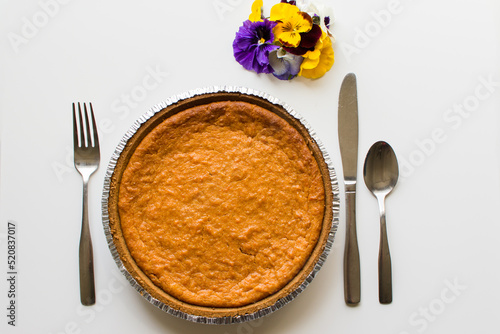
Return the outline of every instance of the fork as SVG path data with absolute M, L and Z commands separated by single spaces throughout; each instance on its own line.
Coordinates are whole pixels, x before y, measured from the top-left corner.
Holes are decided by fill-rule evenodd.
M 82 110 L 79 102 L 77 113 L 75 103 L 73 103 L 73 121 L 74 163 L 75 167 L 82 177 L 83 181 L 82 225 L 79 249 L 80 292 L 81 303 L 86 306 L 95 304 L 95 288 L 94 277 L 93 254 L 92 244 L 89 225 L 88 208 L 88 183 L 91 175 L 97 170 L 100 160 L 100 153 L 97 129 L 93 111 L 92 104 L 89 102 L 91 123 L 89 121 L 89 114 L 87 110 L 87 105 L 83 102 L 84 118 L 82 116 Z

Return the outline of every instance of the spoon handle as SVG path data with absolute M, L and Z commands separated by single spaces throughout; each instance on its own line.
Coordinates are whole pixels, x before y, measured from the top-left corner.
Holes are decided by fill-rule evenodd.
M 391 258 L 389 249 L 386 225 L 386 220 L 385 209 L 381 210 L 380 221 L 380 235 L 379 258 L 379 302 L 382 304 L 388 304 L 392 302 L 392 279 Z M 383 200 L 381 204 L 381 208 L 383 208 Z

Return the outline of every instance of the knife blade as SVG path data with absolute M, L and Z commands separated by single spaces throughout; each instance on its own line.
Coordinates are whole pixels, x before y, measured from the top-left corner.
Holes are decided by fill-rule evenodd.
M 357 305 L 360 301 L 360 264 L 356 228 L 356 197 L 358 142 L 358 109 L 356 75 L 352 73 L 348 73 L 345 77 L 342 83 L 339 96 L 338 117 L 338 127 L 339 143 L 344 176 L 346 211 L 346 238 L 344 254 L 344 295 L 346 304 L 351 305 Z

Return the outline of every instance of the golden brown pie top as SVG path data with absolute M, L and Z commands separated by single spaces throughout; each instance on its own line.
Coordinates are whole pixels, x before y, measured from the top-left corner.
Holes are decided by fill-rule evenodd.
M 131 256 L 153 283 L 172 296 L 190 304 L 214 307 L 236 307 L 250 304 L 277 292 L 299 272 L 311 254 L 321 230 L 325 204 L 325 193 L 321 175 L 315 159 L 298 131 L 277 115 L 256 105 L 244 102 L 226 101 L 193 107 L 169 117 L 153 129 L 139 144 L 126 166 L 120 183 L 118 204 L 122 233 Z

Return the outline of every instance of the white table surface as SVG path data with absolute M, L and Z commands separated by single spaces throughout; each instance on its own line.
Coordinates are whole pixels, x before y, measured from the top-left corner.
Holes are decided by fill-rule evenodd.
M 316 82 L 301 78 L 288 82 L 244 70 L 232 57 L 232 43 L 235 33 L 250 11 L 251 1 L 234 0 L 184 1 L 120 1 L 4 0 L 0 2 L 0 123 L 1 127 L 0 206 L 0 333 L 272 333 L 482 333 L 499 331 L 500 291 L 500 115 L 500 3 L 495 0 L 458 1 L 402 0 L 324 0 L 334 8 L 336 21 L 334 26 L 336 62 L 332 70 Z M 342 173 L 337 135 L 337 104 L 341 80 L 349 71 L 357 74 L 360 118 L 359 169 L 369 148 L 376 140 L 386 140 L 394 147 L 400 163 L 401 180 L 387 201 L 388 230 L 393 264 L 394 302 L 388 306 L 378 304 L 377 271 L 379 228 L 377 203 L 358 176 L 358 234 L 361 262 L 362 300 L 358 307 L 346 307 L 343 297 L 342 267 L 345 228 L 343 183 L 341 189 L 340 224 L 330 256 L 316 278 L 298 298 L 270 316 L 250 323 L 221 326 L 198 325 L 166 314 L 143 299 L 120 274 L 107 246 L 101 220 L 101 197 L 105 168 L 116 145 L 135 119 L 166 98 L 195 88 L 218 85 L 244 86 L 263 91 L 287 103 L 309 121 L 330 154 L 341 181 Z M 81 179 L 72 166 L 71 102 L 92 101 L 100 127 L 102 164 L 90 183 L 90 213 L 95 259 L 97 303 L 93 308 L 80 306 L 78 284 L 78 245 L 81 215 Z M 17 223 L 16 327 L 8 326 L 7 239 L 9 221 Z M 263 1 L 267 11 L 277 1 Z

